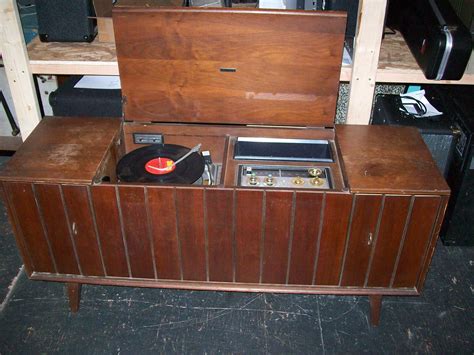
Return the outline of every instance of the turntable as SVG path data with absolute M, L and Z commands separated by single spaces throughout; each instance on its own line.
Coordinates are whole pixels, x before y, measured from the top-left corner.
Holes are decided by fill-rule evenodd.
M 335 126 L 334 120 L 346 19 L 342 13 L 237 9 L 196 9 L 117 6 L 114 11 L 114 25 L 125 117 L 113 119 L 45 117 L 0 174 L 5 199 L 28 276 L 32 279 L 66 282 L 72 309 L 77 312 L 81 283 L 95 284 L 209 290 L 366 295 L 370 297 L 373 324 L 377 323 L 382 295 L 418 295 L 422 289 L 450 192 L 416 129 L 376 126 Z

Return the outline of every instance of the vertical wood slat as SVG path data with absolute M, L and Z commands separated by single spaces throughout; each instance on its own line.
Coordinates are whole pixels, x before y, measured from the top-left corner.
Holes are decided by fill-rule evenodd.
M 258 283 L 260 278 L 260 263 L 261 249 L 260 244 L 262 227 L 263 191 L 255 190 L 236 190 L 235 215 L 235 225 L 236 263 L 235 278 L 236 282 L 247 282 Z
M 120 221 L 114 186 L 99 185 L 90 187 L 92 200 L 92 204 L 95 216 L 100 243 L 102 247 L 102 251 L 106 272 L 108 276 L 125 277 L 129 277 L 129 271 L 123 238 L 121 232 Z
M 143 187 L 127 186 L 118 186 L 119 206 L 121 211 L 124 234 L 129 260 L 132 277 L 145 278 L 155 278 L 154 263 L 152 255 L 152 246 L 150 240 L 146 215 L 145 194 Z
M 355 195 L 355 208 L 354 210 L 346 247 L 347 251 L 342 273 L 341 286 L 358 286 L 362 287 L 364 285 L 366 273 L 368 266 L 370 254 L 376 237 L 376 228 L 382 203 L 382 195 Z
M 9 200 L 6 190 L 5 183 L 1 182 L 0 185 L 0 198 L 4 203 L 7 213 L 8 220 L 12 229 L 13 233 L 18 249 L 20 255 L 23 261 L 23 264 L 27 275 L 30 276 L 34 270 L 33 265 L 31 257 L 30 252 L 27 247 L 20 229 L 17 222 L 17 216 L 13 210 L 13 206 Z
M 266 198 L 265 227 L 263 257 L 263 268 L 262 283 L 286 284 L 286 280 L 288 263 L 288 248 L 290 237 L 290 229 L 291 221 L 293 196 L 292 192 L 284 191 L 266 191 Z
M 86 186 L 63 186 L 63 194 L 67 212 L 77 253 L 83 274 L 87 276 L 104 276 L 103 264 L 101 258 L 99 247 L 93 223 L 92 212 L 89 207 L 89 200 Z
M 44 223 L 48 239 L 49 239 L 56 263 L 58 273 L 67 274 L 80 274 L 80 269 L 74 248 L 75 248 L 70 233 L 64 206 L 61 195 L 60 185 L 38 184 L 35 187 L 38 203 Z
M 180 242 L 183 273 L 184 280 L 206 281 L 207 277 L 206 262 L 205 239 L 204 220 L 204 207 L 203 190 L 198 188 L 176 188 L 176 205 L 178 232 Z
M 311 193 L 297 192 L 296 197 L 295 215 L 290 267 L 288 282 L 290 284 L 312 285 L 313 269 L 315 258 L 317 241 L 321 222 L 321 210 L 323 207 L 323 201 L 324 195 Z
M 179 247 L 176 224 L 175 197 L 174 188 L 165 188 L 147 187 L 148 204 L 151 223 L 150 227 L 153 241 L 155 261 L 158 277 L 161 279 L 170 279 L 177 280 L 181 279 Z
M 233 199 L 233 190 L 227 190 L 205 189 L 206 197 L 208 246 L 209 270 L 209 281 L 216 281 L 233 282 L 233 277 L 233 210 L 234 206 Z
M 410 196 L 386 196 L 383 212 L 376 244 L 367 282 L 367 287 L 389 287 L 392 273 L 394 268 L 399 248 L 402 238 L 408 216 L 411 198 Z
M 352 203 L 352 195 L 348 194 L 336 194 L 326 193 L 326 201 L 322 231 L 320 239 L 319 253 L 317 262 L 315 284 L 318 285 L 338 285 L 339 279 L 341 269 L 344 250 Z
M 449 201 L 449 197 L 444 196 L 441 198 L 440 205 L 438 211 L 436 224 L 433 230 L 429 244 L 424 259 L 422 267 L 420 270 L 416 286 L 418 292 L 422 291 L 424 283 L 430 263 L 434 253 L 436 246 L 438 238 L 443 222 L 447 205 Z
M 441 197 L 424 197 L 416 196 L 414 203 L 410 223 L 407 232 L 404 244 L 402 249 L 397 267 L 395 276 L 392 287 L 415 287 L 423 261 L 423 256 L 429 243 L 437 215 L 439 206 L 441 201 Z
M 38 212 L 34 194 L 31 183 L 3 183 L 5 192 L 11 212 L 12 220 L 20 233 L 17 237 L 21 245 L 22 252 L 28 258 L 24 258 L 24 264 L 28 263 L 28 260 L 31 260 L 29 267 L 31 271 L 56 273 L 54 259 L 54 257 L 51 253 L 47 238 L 44 232 Z

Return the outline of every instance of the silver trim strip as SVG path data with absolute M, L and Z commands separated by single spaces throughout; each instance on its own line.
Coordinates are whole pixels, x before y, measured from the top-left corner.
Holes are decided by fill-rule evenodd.
M 448 28 L 444 27 L 442 30 L 444 33 L 446 37 L 446 45 L 440 65 L 435 80 L 440 80 L 443 78 L 447 65 L 453 45 L 453 38 Z
M 319 144 L 329 144 L 329 140 L 319 140 L 297 139 L 292 139 L 276 138 L 254 137 L 238 137 L 236 142 L 251 142 L 272 143 L 298 143 Z

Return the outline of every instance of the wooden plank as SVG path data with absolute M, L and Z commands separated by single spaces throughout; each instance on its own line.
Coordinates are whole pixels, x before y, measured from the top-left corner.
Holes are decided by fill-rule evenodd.
M 74 245 L 67 222 L 67 217 L 65 212 L 60 185 L 38 184 L 34 186 L 38 203 L 38 207 L 44 223 L 44 227 L 54 256 L 58 273 L 67 274 L 80 274 L 80 267 Z
M 46 43 L 40 41 L 39 38 L 35 38 L 28 46 L 29 64 L 32 72 L 36 74 L 48 73 L 48 74 L 91 75 L 119 75 L 118 65 L 114 43 L 104 43 L 96 40 L 91 43 L 50 42 Z
M 288 264 L 288 250 L 291 233 L 292 214 L 294 210 L 293 203 L 293 193 L 286 191 L 267 191 L 266 196 L 265 227 L 263 257 L 262 283 L 286 284 Z
M 440 197 L 416 197 L 414 203 L 410 221 L 404 243 L 396 269 L 396 273 L 393 282 L 392 287 L 415 287 L 421 269 L 423 265 L 423 259 L 433 231 L 441 199 Z
M 258 283 L 260 279 L 261 240 L 262 239 L 263 213 L 265 207 L 264 200 L 264 192 L 256 190 L 236 190 L 236 212 L 235 223 L 236 229 L 235 233 L 236 253 L 236 274 L 235 278 L 236 282 L 249 282 Z
M 380 225 L 376 243 L 374 247 L 374 252 L 368 276 L 367 286 L 372 287 L 389 287 L 392 272 L 394 268 L 399 248 L 404 232 L 407 221 L 410 205 L 411 197 L 407 196 L 386 196 Z
M 30 271 L 45 272 L 55 273 L 54 256 L 52 255 L 49 243 L 43 229 L 31 184 L 27 183 L 4 183 L 5 192 L 8 200 L 8 204 L 11 209 L 12 219 L 19 234 L 15 236 L 19 242 L 23 256 L 24 262 L 29 267 Z
M 385 15 L 387 1 L 383 0 L 365 0 L 361 2 L 361 11 L 358 32 L 354 50 L 352 75 L 350 84 L 349 99 L 349 104 L 346 123 L 351 124 L 368 124 L 370 119 L 373 97 L 375 88 L 377 68 L 380 50 L 382 35 L 384 27 Z
M 342 273 L 341 286 L 364 286 L 366 273 L 368 268 L 371 251 L 377 236 L 377 223 L 379 219 L 382 202 L 382 195 L 355 195 L 355 208 L 353 213 L 352 222 L 347 242 L 344 266 Z
M 0 0 L 0 48 L 7 78 L 19 126 L 23 140 L 26 139 L 40 121 L 42 117 L 36 94 L 34 80 L 28 62 L 28 56 L 21 26 L 21 22 L 19 17 L 17 3 L 15 0 Z
M 102 247 L 102 251 L 106 272 L 108 276 L 125 277 L 130 277 L 125 247 L 120 225 L 120 221 L 114 186 L 99 185 L 90 187 L 92 203 L 100 243 Z
M 206 211 L 205 218 L 207 222 L 208 255 L 209 281 L 223 281 L 232 282 L 234 277 L 234 254 L 233 250 L 234 212 L 233 191 L 229 190 L 205 189 L 206 203 Z
M 352 195 L 348 194 L 337 194 L 327 193 L 324 215 L 323 227 L 319 243 L 319 253 L 317 257 L 317 261 L 315 283 L 317 285 L 337 285 L 339 281 L 345 244 L 352 204 Z
M 176 188 L 176 207 L 178 230 L 181 250 L 183 273 L 183 280 L 206 281 L 208 276 L 206 257 L 206 247 L 204 221 L 204 212 L 203 189 L 199 188 Z
M 314 193 L 296 192 L 296 211 L 294 223 L 294 230 L 291 251 L 291 257 L 288 281 L 289 284 L 311 285 L 313 276 L 314 264 L 321 221 L 324 193 Z
M 144 187 L 122 186 L 118 186 L 118 196 L 119 206 L 121 213 L 124 235 L 130 265 L 131 277 L 150 278 L 155 278 L 154 264 L 152 252 L 153 248 L 149 236 L 149 231 L 146 217 L 145 196 Z
M 180 280 L 182 275 L 177 230 L 175 195 L 173 188 L 153 187 L 147 187 L 147 204 L 149 211 L 151 230 L 153 240 L 155 261 L 158 277 L 161 279 L 169 279 Z
M 104 270 L 99 246 L 94 226 L 92 215 L 90 208 L 87 187 L 83 186 L 63 186 L 64 199 L 67 213 L 77 253 L 83 274 L 87 276 L 104 276 Z
M 20 146 L 21 146 L 22 142 L 22 138 L 19 136 L 0 136 L 0 151 L 17 151 Z

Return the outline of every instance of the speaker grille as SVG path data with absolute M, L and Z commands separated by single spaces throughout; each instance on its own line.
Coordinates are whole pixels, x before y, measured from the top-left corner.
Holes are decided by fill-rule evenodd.
M 65 42 L 89 42 L 93 40 L 96 34 L 96 21 L 93 17 L 95 16 L 92 0 L 37 0 L 36 5 L 38 20 L 38 32 L 42 41 Z

